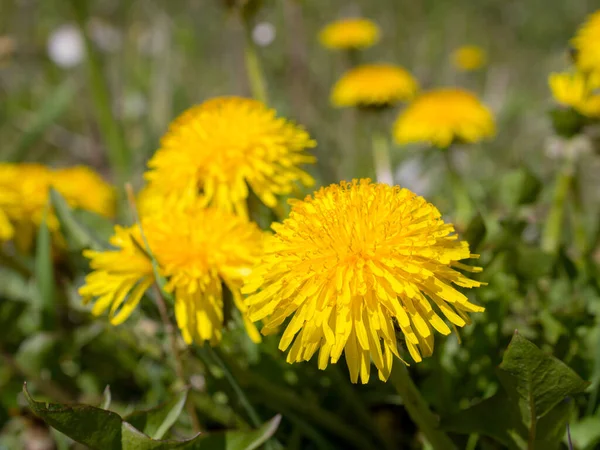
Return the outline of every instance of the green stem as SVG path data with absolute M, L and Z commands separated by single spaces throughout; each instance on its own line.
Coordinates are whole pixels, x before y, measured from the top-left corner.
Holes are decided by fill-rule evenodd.
M 107 81 L 103 73 L 102 61 L 86 29 L 87 9 L 87 1 L 71 0 L 71 5 L 84 40 L 86 50 L 90 85 L 97 119 L 108 153 L 108 158 L 119 188 L 125 182 L 130 173 L 131 165 L 131 156 L 126 143 L 123 131 L 113 114 L 111 106 L 111 96 Z
M 372 145 L 374 168 L 377 181 L 383 183 L 390 185 L 394 184 L 388 140 L 386 136 L 379 130 L 372 130 Z
M 268 96 L 265 78 L 259 58 L 256 50 L 256 46 L 252 38 L 252 34 L 251 25 L 248 18 L 242 17 L 244 29 L 244 35 L 245 41 L 244 54 L 248 79 L 253 97 L 263 103 L 268 104 Z
M 460 226 L 465 226 L 472 215 L 473 209 L 473 202 L 465 184 L 464 183 L 453 162 L 451 153 L 452 147 L 450 147 L 442 150 L 454 198 L 455 216 L 456 223 Z
M 571 185 L 572 211 L 571 220 L 572 218 L 575 245 L 578 251 L 577 263 L 582 269 L 585 265 L 586 257 L 588 256 L 589 248 L 586 225 L 585 224 L 585 217 L 581 191 L 577 177 L 575 176 Z
M 407 368 L 403 363 L 394 364 L 394 368 L 390 377 L 390 381 L 403 400 L 403 404 L 409 415 L 413 421 L 421 431 L 434 450 L 456 450 L 456 447 L 445 432 L 441 431 L 438 427 L 438 418 L 430 409 L 411 378 Z
M 260 391 L 262 394 L 261 400 L 270 405 L 275 409 L 288 408 L 297 413 L 302 414 L 329 431 L 331 433 L 343 439 L 348 443 L 352 443 L 355 447 L 363 449 L 377 449 L 371 441 L 362 435 L 355 427 L 348 424 L 341 420 L 339 416 L 321 408 L 316 404 L 309 401 L 284 388 L 282 388 L 265 379 L 256 372 L 249 372 L 245 374 L 245 381 Z
M 560 246 L 564 222 L 565 202 L 572 185 L 574 173 L 574 164 L 572 159 L 568 158 L 557 178 L 551 209 L 542 233 L 541 244 L 542 249 L 547 252 L 552 254 L 556 254 Z

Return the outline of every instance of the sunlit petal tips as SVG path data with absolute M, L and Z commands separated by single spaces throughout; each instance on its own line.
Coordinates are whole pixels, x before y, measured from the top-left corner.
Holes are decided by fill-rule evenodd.
M 313 163 L 316 159 L 304 151 L 308 148 L 315 147 L 315 143 L 304 129 L 282 118 L 277 117 L 275 111 L 255 100 L 236 97 L 222 97 L 209 100 L 186 111 L 173 122 L 161 142 L 161 147 L 150 161 L 146 177 L 155 192 L 179 198 L 199 197 L 205 206 L 212 206 L 247 217 L 247 200 L 250 188 L 269 208 L 277 205 L 277 196 L 290 194 L 300 185 L 312 185 L 313 179 L 299 167 L 304 164 Z
M 320 33 L 319 38 L 322 45 L 327 48 L 334 50 L 343 50 L 369 48 L 379 41 L 380 35 L 379 27 L 375 23 L 370 20 L 362 18 L 348 18 L 333 22 L 325 26 Z
M 464 90 L 453 88 L 447 88 L 428 91 L 417 97 L 399 116 L 394 126 L 394 135 L 396 142 L 400 144 L 417 143 L 427 143 L 443 148 L 447 147 L 454 141 L 473 143 L 495 136 L 495 125 L 493 116 L 490 110 L 472 93 Z
M 380 379 L 386 380 L 390 374 L 393 356 L 401 358 L 397 346 L 397 334 L 404 337 L 410 355 L 417 362 L 433 352 L 433 330 L 445 335 L 452 331 L 448 323 L 461 327 L 470 321 L 467 313 L 480 312 L 485 309 L 472 303 L 452 285 L 465 288 L 478 287 L 482 283 L 469 279 L 458 270 L 479 271 L 458 261 L 477 256 L 470 253 L 468 244 L 459 240 L 452 225 L 444 223 L 435 207 L 408 190 L 362 179 L 323 188 L 303 201 L 293 202 L 290 217 L 280 224 L 273 224 L 274 234 L 265 245 L 265 255 L 245 284 L 243 292 L 251 294 L 247 299 L 251 321 L 263 320 L 262 334 L 276 333 L 284 326 L 279 348 L 283 351 L 288 350 L 287 362 L 307 361 L 319 350 L 318 365 L 322 370 L 330 363 L 336 363 L 344 351 L 352 382 L 368 382 L 371 360 L 378 369 Z
M 343 75 L 335 84 L 331 96 L 331 101 L 334 106 L 341 107 L 351 107 L 355 106 L 362 107 L 391 105 L 412 99 L 418 90 L 418 84 L 414 77 L 404 68 L 390 64 L 370 64 L 356 67 Z
M 582 115 L 590 117 L 600 117 L 600 94 L 596 92 L 600 87 L 600 73 L 592 73 L 586 74 L 579 72 L 554 73 L 549 76 L 549 85 L 555 100 L 561 105 L 571 107 Z

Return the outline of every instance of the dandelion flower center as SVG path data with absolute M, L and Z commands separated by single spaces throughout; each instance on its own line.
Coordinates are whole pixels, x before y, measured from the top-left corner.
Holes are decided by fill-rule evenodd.
M 344 351 L 352 382 L 369 380 L 371 358 L 375 364 L 384 381 L 390 374 L 393 355 L 400 357 L 397 347 L 395 327 L 403 334 L 410 355 L 417 362 L 433 352 L 433 329 L 445 335 L 451 332 L 443 317 L 456 326 L 464 326 L 469 320 L 466 313 L 484 311 L 451 286 L 476 287 L 481 283 L 468 279 L 455 268 L 478 271 L 457 261 L 472 257 L 467 243 L 458 240 L 452 225 L 444 223 L 435 207 L 406 189 L 373 183 L 365 179 L 324 188 L 302 201 L 293 202 L 291 216 L 281 224 L 273 224 L 275 234 L 266 245 L 266 251 L 261 262 L 248 279 L 243 291 L 251 294 L 247 300 L 251 321 L 264 320 L 263 334 L 275 333 L 288 317 L 292 316 L 282 336 L 279 347 L 283 352 L 290 347 L 287 362 L 307 361 L 319 349 L 319 368 L 324 369 L 329 362 L 336 363 Z

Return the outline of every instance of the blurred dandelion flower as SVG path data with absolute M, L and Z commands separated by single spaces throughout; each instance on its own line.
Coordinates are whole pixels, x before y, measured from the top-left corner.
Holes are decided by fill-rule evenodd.
M 600 117 L 600 83 L 600 73 L 585 74 L 580 72 L 566 73 L 554 73 L 549 76 L 548 82 L 554 98 L 560 105 L 571 107 L 582 115 L 593 118 Z
M 45 207 L 48 202 L 49 191 L 51 187 L 58 191 L 72 208 L 82 209 L 110 217 L 114 215 L 115 201 L 115 194 L 113 188 L 104 181 L 92 170 L 84 166 L 78 166 L 64 169 L 52 170 L 44 165 L 27 163 L 17 164 L 4 163 L 0 165 L 0 215 L 5 216 L 0 221 L 12 223 L 12 233 L 8 227 L 3 226 L 4 232 L 0 233 L 5 240 L 15 238 L 20 248 L 27 249 L 31 243 L 36 229 L 42 222 Z M 50 231 L 58 231 L 59 225 L 56 216 L 52 212 L 45 218 Z
M 452 60 L 455 67 L 462 71 L 475 71 L 485 66 L 486 62 L 486 53 L 482 48 L 474 45 L 466 45 L 455 50 L 452 55 Z
M 161 147 L 150 161 L 146 177 L 154 189 L 166 196 L 186 199 L 199 197 L 205 205 L 211 205 L 246 217 L 249 188 L 269 207 L 277 206 L 277 195 L 291 194 L 299 182 L 307 186 L 314 184 L 313 178 L 297 166 L 314 162 L 316 158 L 304 152 L 306 148 L 314 147 L 315 143 L 304 129 L 282 118 L 277 118 L 275 111 L 255 100 L 236 97 L 220 97 L 205 102 L 186 111 L 173 122 L 161 142 Z
M 576 54 L 576 63 L 578 68 L 584 72 L 595 72 L 600 73 L 600 10 L 589 15 L 585 23 L 581 26 L 572 40 L 572 44 Z
M 84 41 L 80 31 L 75 25 L 65 24 L 54 30 L 48 39 L 47 46 L 48 56 L 54 63 L 63 68 L 71 68 L 76 66 L 83 60 L 85 52 Z
M 410 100 L 416 93 L 418 89 L 417 81 L 408 71 L 401 67 L 390 64 L 370 64 L 356 67 L 345 73 L 334 85 L 331 96 L 331 102 L 338 107 L 349 107 L 353 106 L 364 107 L 393 105 L 398 102 Z
M 115 325 L 124 321 L 136 307 L 144 293 L 155 280 L 149 255 L 145 253 L 145 241 L 158 264 L 160 273 L 167 279 L 165 290 L 174 294 L 176 320 L 186 343 L 208 341 L 214 345 L 221 339 L 224 319 L 223 284 L 232 292 L 233 302 L 241 312 L 249 336 L 256 342 L 260 341 L 260 334 L 248 319 L 240 291 L 243 282 L 262 252 L 262 233 L 256 225 L 242 218 L 214 208 L 205 208 L 195 205 L 146 216 L 142 221 L 143 239 L 140 228 L 136 226 L 126 229 L 117 227 L 111 242 L 118 250 L 102 252 L 87 251 L 83 254 L 92 260 L 90 264 L 94 271 L 86 279 L 86 283 L 79 291 L 86 301 L 97 297 L 92 312 L 100 315 L 110 306 L 110 321 Z
M 88 167 L 84 166 L 76 166 L 54 170 L 52 176 L 52 185 L 65 199 L 71 207 L 90 211 L 102 216 L 113 217 L 115 213 L 116 200 L 116 196 L 114 188 L 103 180 L 98 174 Z
M 479 142 L 484 139 L 493 137 L 495 133 L 495 125 L 493 116 L 489 109 L 479 101 L 475 95 L 467 91 L 454 88 L 446 88 L 428 91 L 417 97 L 399 116 L 394 126 L 394 135 L 397 143 L 402 144 L 424 142 L 443 148 L 447 147 L 455 140 L 471 143 Z
M 380 40 L 380 29 L 375 23 L 368 19 L 360 18 L 348 18 L 335 21 L 325 26 L 321 31 L 319 37 L 321 43 L 324 47 L 335 50 L 361 49 L 371 47 Z
M 293 202 L 291 216 L 281 224 L 272 225 L 275 233 L 265 245 L 265 254 L 241 292 L 251 294 L 246 300 L 252 321 L 264 320 L 264 328 L 260 331 L 266 335 L 276 332 L 288 316 L 293 316 L 282 336 L 279 347 L 283 352 L 291 346 L 287 358 L 288 363 L 309 360 L 319 349 L 318 364 L 320 369 L 325 369 L 329 362 L 336 363 L 344 351 L 352 382 L 357 382 L 359 375 L 364 384 L 369 380 L 371 358 L 379 372 L 379 378 L 385 380 L 389 377 L 394 355 L 399 358 L 396 333 L 403 335 L 412 358 L 417 362 L 433 353 L 433 329 L 446 336 L 452 332 L 439 313 L 455 325 L 461 327 L 470 322 L 468 312 L 480 312 L 485 309 L 473 304 L 451 284 L 467 288 L 481 286 L 480 282 L 471 280 L 455 269 L 478 272 L 480 268 L 468 266 L 458 261 L 478 256 L 470 253 L 468 243 L 459 241 L 452 225 L 443 223 L 438 210 L 424 199 L 403 188 L 371 183 L 367 178 L 324 187 L 304 200 Z

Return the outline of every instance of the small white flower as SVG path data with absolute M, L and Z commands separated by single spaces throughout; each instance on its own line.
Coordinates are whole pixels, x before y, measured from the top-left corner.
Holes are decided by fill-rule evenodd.
M 47 45 L 47 50 L 49 58 L 57 65 L 64 68 L 70 68 L 79 64 L 84 59 L 84 45 L 83 38 L 78 28 L 73 25 L 67 24 L 61 26 L 53 31 L 48 40 Z
M 272 23 L 266 22 L 262 22 L 257 24 L 254 28 L 252 32 L 252 37 L 255 43 L 261 47 L 265 47 L 271 44 L 274 40 L 276 36 L 276 31 L 275 27 Z

